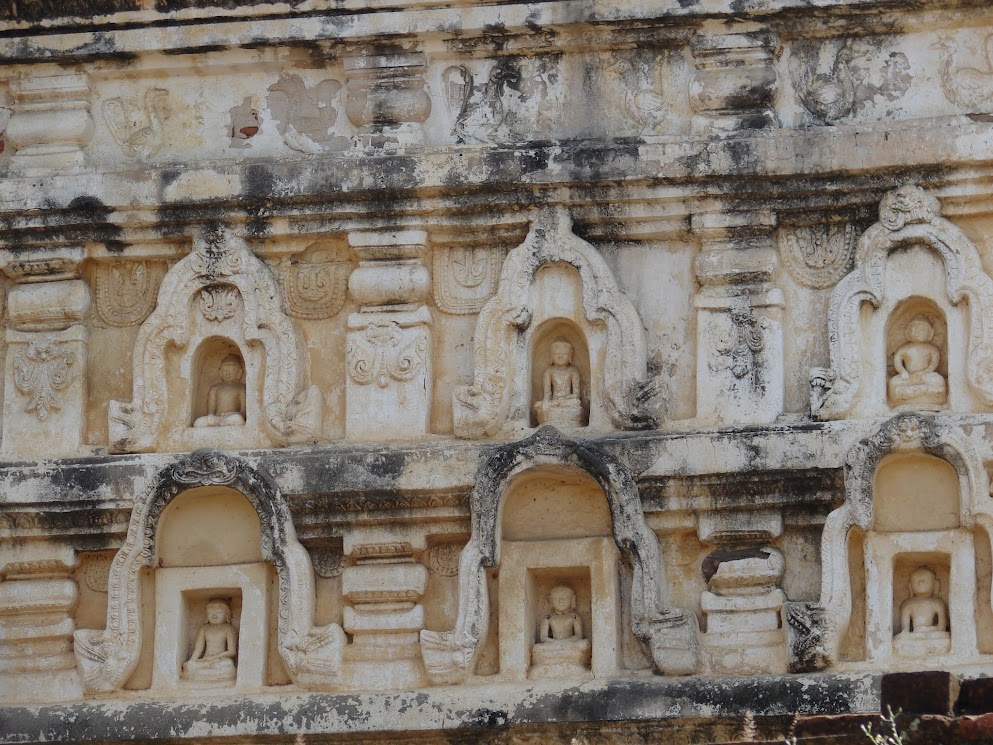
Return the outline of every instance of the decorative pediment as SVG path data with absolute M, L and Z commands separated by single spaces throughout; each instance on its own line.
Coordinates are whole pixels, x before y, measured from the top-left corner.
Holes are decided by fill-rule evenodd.
M 667 389 L 663 381 L 646 373 L 647 359 L 645 332 L 635 307 L 620 289 L 610 269 L 595 248 L 572 232 L 570 216 L 564 210 L 548 208 L 536 214 L 525 242 L 506 255 L 496 293 L 481 309 L 475 333 L 473 384 L 455 389 L 453 396 L 454 428 L 458 437 L 475 438 L 494 435 L 504 429 L 525 429 L 531 425 L 531 372 L 534 361 L 533 337 L 541 322 L 556 320 L 551 310 L 538 308 L 547 301 L 537 285 L 539 270 L 563 266 L 578 276 L 577 308 L 558 309 L 565 321 L 576 325 L 585 324 L 601 337 L 602 363 L 590 361 L 589 424 L 595 428 L 638 428 L 658 426 L 665 414 Z
M 230 441 L 215 443 L 242 446 L 282 445 L 315 440 L 319 435 L 323 405 L 320 390 L 306 384 L 306 361 L 293 324 L 281 310 L 278 284 L 266 265 L 252 253 L 245 241 L 224 229 L 209 228 L 195 238 L 193 251 L 166 273 L 159 290 L 156 309 L 140 327 L 133 354 L 133 396 L 131 402 L 111 401 L 109 414 L 111 448 L 121 451 L 141 451 L 159 447 L 203 444 L 194 438 L 181 436 L 196 415 L 192 402 L 197 346 L 209 338 L 225 338 L 229 348 L 237 348 L 243 368 L 247 366 L 248 421 Z M 181 349 L 184 374 L 176 376 L 172 352 Z M 169 389 L 169 380 L 183 378 L 186 390 Z M 160 441 L 180 430 L 178 443 Z
M 894 280 L 913 281 L 913 271 L 903 271 L 903 277 L 887 269 L 892 254 L 900 249 L 922 246 L 937 254 L 943 267 L 943 298 L 924 298 L 927 302 L 938 301 L 960 311 L 964 319 L 958 341 L 951 340 L 945 353 L 954 362 L 961 358 L 962 375 L 949 374 L 952 400 L 947 408 L 966 408 L 964 404 L 955 405 L 955 397 L 963 401 L 965 391 L 956 391 L 958 376 L 980 406 L 993 406 L 993 282 L 983 269 L 977 249 L 961 230 L 940 216 L 939 200 L 916 185 L 905 185 L 885 195 L 880 204 L 880 220 L 863 234 L 856 249 L 855 268 L 833 289 L 828 312 L 828 338 L 831 367 L 811 370 L 811 411 L 819 419 L 845 418 L 855 411 L 866 412 L 866 406 L 857 405 L 864 399 L 870 404 L 886 401 L 882 381 L 889 351 L 883 347 L 884 342 L 864 341 L 863 305 L 867 303 L 875 309 L 887 308 L 894 299 L 887 297 L 889 274 Z M 938 389 L 939 399 L 943 380 L 925 384 Z M 873 381 L 866 378 L 875 370 Z M 870 383 L 880 386 L 869 391 Z M 913 396 L 905 396 L 912 406 Z

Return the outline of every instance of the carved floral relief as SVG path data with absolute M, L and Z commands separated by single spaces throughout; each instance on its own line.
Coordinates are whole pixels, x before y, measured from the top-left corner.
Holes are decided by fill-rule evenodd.
M 14 382 L 17 389 L 29 399 L 24 408 L 26 412 L 31 413 L 41 420 L 46 420 L 50 412 L 61 410 L 61 393 L 73 383 L 80 375 L 80 362 L 78 356 L 65 345 L 51 340 L 42 340 L 31 343 L 19 350 L 14 361 Z
M 349 335 L 346 352 L 348 372 L 353 381 L 361 385 L 375 384 L 381 388 L 387 387 L 391 381 L 404 382 L 412 380 L 426 365 L 427 339 L 423 334 L 417 334 L 413 340 L 403 344 L 403 332 L 396 322 L 372 323 L 362 333 Z

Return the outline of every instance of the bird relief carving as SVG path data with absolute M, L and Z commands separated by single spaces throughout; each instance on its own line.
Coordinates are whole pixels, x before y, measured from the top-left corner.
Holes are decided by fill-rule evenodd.
M 404 332 L 396 322 L 371 323 L 362 334 L 349 335 L 346 351 L 348 371 L 353 381 L 361 385 L 375 384 L 381 388 L 386 388 L 391 381 L 404 382 L 412 380 L 426 365 L 427 339 L 421 332 L 405 344 Z
M 166 124 L 172 114 L 168 91 L 158 88 L 151 88 L 144 95 L 143 104 L 129 102 L 122 98 L 113 98 L 103 103 L 103 115 L 113 138 L 128 155 L 142 160 L 146 160 L 156 155 L 161 149 L 164 143 L 166 131 Z
M 508 83 L 516 84 L 520 79 L 517 71 L 508 65 L 496 64 L 489 70 L 485 81 L 477 83 L 475 75 L 464 65 L 448 67 L 442 74 L 443 87 L 449 108 L 455 118 L 452 133 L 459 144 L 481 144 L 499 139 L 497 134 L 504 122 L 506 114 L 504 96 Z
M 827 43 L 799 42 L 792 48 L 790 69 L 794 87 L 802 106 L 822 123 L 832 124 L 855 114 L 879 98 L 892 102 L 899 100 L 908 90 L 912 81 L 910 62 L 904 52 L 888 51 L 880 40 L 847 40 Z
M 940 77 L 942 90 L 949 101 L 971 113 L 988 112 L 988 108 L 993 102 L 993 34 L 984 39 L 981 62 L 975 54 L 969 56 L 975 59 L 966 64 L 962 60 L 963 45 L 947 37 L 943 37 L 933 46 L 941 52 L 942 61 Z
M 17 389 L 29 399 L 24 408 L 25 412 L 31 413 L 44 422 L 50 413 L 61 409 L 60 394 L 80 376 L 78 356 L 63 345 L 53 340 L 43 340 L 31 343 L 17 353 L 14 362 L 14 382 Z
M 338 80 L 326 79 L 308 87 L 300 76 L 283 74 L 278 81 L 268 89 L 267 103 L 277 123 L 277 129 L 287 146 L 294 150 L 305 153 L 318 153 L 330 149 L 344 149 L 349 143 L 349 139 L 336 131 L 335 126 L 339 117 L 340 97 L 342 86 Z
M 613 87 L 622 92 L 624 115 L 639 128 L 639 136 L 649 136 L 663 134 L 671 129 L 670 114 L 669 107 L 660 91 L 660 86 L 651 63 L 646 59 L 634 60 L 619 56 L 604 68 L 605 79 Z

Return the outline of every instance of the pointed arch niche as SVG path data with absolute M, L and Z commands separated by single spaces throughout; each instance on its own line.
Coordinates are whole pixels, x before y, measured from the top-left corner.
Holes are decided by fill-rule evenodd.
M 846 502 L 827 517 L 823 533 L 821 606 L 824 617 L 823 650 L 830 664 L 843 669 L 932 669 L 935 664 L 966 667 L 993 663 L 993 639 L 986 631 L 993 623 L 989 581 L 979 580 L 993 548 L 993 513 L 986 470 L 977 449 L 958 427 L 918 413 L 903 413 L 851 448 L 846 460 Z M 947 627 L 916 637 L 904 626 L 900 607 L 911 597 L 910 574 L 923 567 L 937 580 L 931 595 L 947 608 Z
M 160 287 L 156 308 L 139 329 L 133 356 L 133 396 L 131 402 L 111 401 L 109 407 L 110 448 L 117 451 L 190 450 L 200 447 L 270 447 L 318 439 L 324 401 L 318 388 L 306 382 L 308 364 L 292 323 L 282 311 L 276 281 L 264 263 L 253 254 L 244 241 L 223 228 L 207 228 L 195 237 L 193 251 L 168 271 Z M 223 426 L 192 427 L 206 411 L 210 387 L 220 383 L 219 367 L 229 355 L 240 360 L 244 394 L 244 423 L 219 421 Z
M 622 293 L 608 265 L 593 246 L 572 233 L 569 215 L 563 209 L 545 208 L 534 217 L 526 241 L 509 253 L 504 262 L 497 291 L 481 310 L 475 332 L 473 384 L 453 390 L 454 434 L 466 438 L 481 438 L 503 432 L 525 431 L 533 425 L 533 379 L 542 377 L 549 356 L 547 346 L 558 337 L 552 336 L 536 347 L 535 342 L 545 329 L 560 325 L 565 336 L 582 336 L 581 345 L 574 339 L 574 353 L 588 368 L 587 377 L 580 382 L 585 391 L 584 425 L 598 431 L 659 426 L 667 408 L 665 385 L 655 377 L 647 375 L 647 349 L 644 329 L 633 303 Z
M 537 620 L 551 588 L 562 583 L 575 592 L 576 608 L 592 644 L 589 674 L 607 676 L 623 668 L 619 644 L 627 629 L 645 643 L 656 672 L 677 675 L 695 673 L 699 664 L 698 622 L 694 612 L 667 606 L 665 574 L 657 535 L 646 525 L 635 479 L 617 459 L 593 445 L 568 438 L 551 427 L 542 427 L 528 439 L 495 449 L 479 469 L 471 501 L 471 535 L 459 562 L 458 614 L 453 631 L 421 631 L 421 648 L 428 676 L 436 685 L 461 683 L 474 673 L 495 672 L 504 679 L 523 679 L 532 673 Z M 476 669 L 485 647 L 500 661 L 488 671 Z M 496 591 L 497 608 L 491 608 L 488 570 L 499 568 Z M 623 563 L 631 591 L 622 594 L 618 574 Z M 555 512 L 554 520 L 533 518 L 546 509 Z M 499 616 L 499 631 L 490 632 L 491 619 Z M 620 606 L 621 595 L 630 598 L 627 609 Z
M 865 232 L 859 242 L 853 270 L 833 290 L 828 311 L 828 333 L 831 368 L 811 370 L 811 411 L 817 419 L 876 416 L 903 409 L 969 411 L 988 410 L 993 404 L 993 281 L 983 270 L 977 249 L 955 225 L 940 217 L 938 200 L 917 186 L 907 185 L 885 195 L 880 204 L 880 221 Z M 911 340 L 911 323 L 923 317 L 934 338 L 907 349 L 919 371 L 914 380 L 899 379 L 893 356 Z M 932 352 L 941 355 L 935 370 L 925 361 Z
M 289 681 L 306 688 L 333 689 L 338 685 L 345 634 L 338 624 L 314 627 L 315 582 L 309 554 L 297 540 L 286 501 L 271 476 L 242 460 L 212 450 L 199 450 L 164 469 L 154 486 L 135 502 L 125 542 L 114 558 L 109 576 L 107 622 L 104 630 L 76 630 L 74 649 L 86 692 L 109 693 L 128 687 L 165 691 L 182 689 L 178 671 L 191 652 L 190 639 L 209 599 L 219 597 L 228 602 L 240 638 L 236 689 L 252 690 Z

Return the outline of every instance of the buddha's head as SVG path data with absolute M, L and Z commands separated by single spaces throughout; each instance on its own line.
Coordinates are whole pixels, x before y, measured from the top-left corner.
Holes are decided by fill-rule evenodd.
M 565 585 L 558 585 L 551 590 L 549 597 L 550 603 L 554 611 L 558 613 L 565 613 L 575 608 L 575 593 L 571 588 Z
M 231 614 L 230 606 L 226 600 L 218 598 L 214 598 L 207 603 L 206 610 L 206 616 L 209 624 L 216 625 L 230 622 Z
M 908 340 L 914 343 L 926 343 L 931 341 L 934 335 L 934 328 L 930 320 L 925 315 L 918 315 L 911 320 L 907 327 L 906 335 Z
M 930 597 L 935 595 L 938 585 L 938 581 L 933 572 L 929 569 L 925 567 L 920 567 L 912 572 L 910 576 L 909 585 L 911 593 L 916 597 Z
M 550 345 L 550 350 L 552 363 L 557 366 L 568 366 L 572 364 L 573 358 L 573 345 L 565 339 L 560 337 Z
M 235 355 L 227 355 L 220 364 L 219 373 L 221 380 L 225 383 L 239 382 L 243 379 L 244 367 L 240 358 Z

